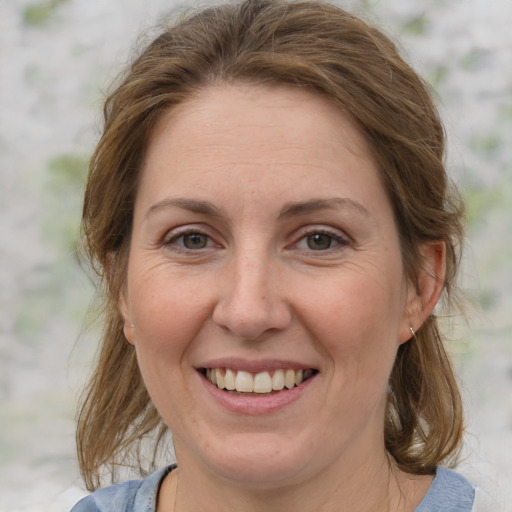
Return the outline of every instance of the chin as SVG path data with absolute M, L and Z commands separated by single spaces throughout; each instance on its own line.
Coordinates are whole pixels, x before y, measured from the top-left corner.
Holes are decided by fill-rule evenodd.
M 285 441 L 274 434 L 268 434 L 272 439 L 265 439 L 266 435 L 252 436 L 244 442 L 232 443 L 230 446 L 209 451 L 206 463 L 213 472 L 223 478 L 254 489 L 262 488 L 268 490 L 298 483 L 305 472 L 311 459 L 311 454 L 306 454 L 301 448 L 305 445 L 295 440 Z

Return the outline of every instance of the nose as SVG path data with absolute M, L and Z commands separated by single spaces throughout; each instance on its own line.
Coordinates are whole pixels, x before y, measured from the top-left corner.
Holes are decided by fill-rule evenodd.
M 292 316 L 289 305 L 284 296 L 283 271 L 276 262 L 268 261 L 272 258 L 262 254 L 254 253 L 242 255 L 227 263 L 226 271 L 221 274 L 222 281 L 219 285 L 219 296 L 213 312 L 213 319 L 216 324 L 227 330 L 234 336 L 249 340 L 261 339 L 264 335 L 274 331 L 284 330 L 290 323 Z

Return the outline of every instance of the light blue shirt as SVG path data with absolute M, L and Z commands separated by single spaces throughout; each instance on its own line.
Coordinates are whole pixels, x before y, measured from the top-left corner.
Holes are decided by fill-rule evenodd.
M 173 467 L 171 467 L 154 473 L 144 480 L 135 480 L 98 490 L 75 505 L 71 512 L 155 512 L 157 495 L 160 484 L 164 478 Z M 436 475 L 427 493 L 414 512 L 472 512 L 475 496 L 475 486 L 459 474 L 445 468 L 440 467 L 436 470 Z
M 436 471 L 436 475 L 427 493 L 414 512 L 471 512 L 475 501 L 475 486 L 462 476 L 445 468 L 438 467 Z

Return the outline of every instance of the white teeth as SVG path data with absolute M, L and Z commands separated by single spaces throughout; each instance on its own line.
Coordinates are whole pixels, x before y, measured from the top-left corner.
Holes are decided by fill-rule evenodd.
M 282 390 L 285 386 L 285 382 L 284 371 L 280 369 L 275 371 L 272 377 L 272 389 L 275 390 Z
M 287 369 L 285 375 L 285 386 L 289 389 L 293 388 L 295 385 L 295 371 L 291 369 Z
M 245 393 L 256 393 L 263 394 L 283 390 L 284 388 L 291 389 L 299 385 L 305 380 L 313 375 L 313 369 L 304 370 L 282 369 L 275 370 L 272 375 L 267 371 L 261 372 L 254 375 L 249 372 L 230 369 L 212 368 L 205 371 L 206 378 L 213 384 L 220 389 L 225 389 Z
M 225 382 L 225 388 L 229 390 L 235 390 L 235 376 L 234 371 L 228 368 L 226 371 L 224 378 Z
M 219 389 L 225 389 L 225 380 L 223 375 L 220 369 L 218 368 L 215 369 L 215 374 L 217 383 L 216 384 Z
M 268 372 L 262 372 L 255 375 L 254 379 L 254 383 L 253 390 L 256 393 L 270 393 L 272 390 L 272 379 Z
M 238 371 L 235 381 L 235 387 L 237 391 L 242 392 L 253 392 L 253 385 L 254 381 L 253 377 L 250 373 L 243 371 Z

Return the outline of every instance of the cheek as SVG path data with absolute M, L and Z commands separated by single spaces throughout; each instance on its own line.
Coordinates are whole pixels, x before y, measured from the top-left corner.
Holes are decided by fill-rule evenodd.
M 348 274 L 337 280 L 331 280 L 328 286 L 319 288 L 309 296 L 309 300 L 304 303 L 304 316 L 308 318 L 308 327 L 314 334 L 320 349 L 325 351 L 339 377 L 345 380 L 350 380 L 353 384 L 362 379 L 366 382 L 373 381 L 382 383 L 387 382 L 398 348 L 399 329 L 404 305 L 399 278 L 395 282 L 391 273 L 384 277 L 371 274 L 368 270 L 362 277 L 360 272 Z
M 207 293 L 208 287 L 186 280 L 177 279 L 160 270 L 159 272 L 134 275 L 129 283 L 130 302 L 135 330 L 135 346 L 142 374 L 150 391 L 172 381 L 179 383 L 187 353 L 195 338 L 209 316 L 211 299 Z
M 189 278 L 184 279 L 174 273 L 170 269 L 160 268 L 155 268 L 142 273 L 134 274 L 129 286 L 131 299 L 130 304 L 133 312 L 134 322 L 140 330 L 152 334 L 150 338 L 151 342 L 162 342 L 167 345 L 166 339 L 187 338 L 189 332 L 200 327 L 203 317 L 207 315 L 212 298 L 207 290 L 212 289 L 199 279 Z
M 208 315 L 205 306 L 205 301 L 198 292 L 189 286 L 176 286 L 177 279 L 168 280 L 161 274 L 157 277 L 138 280 L 133 279 L 132 294 L 132 308 L 135 326 L 135 346 L 139 367 L 144 381 L 152 400 L 164 421 L 170 427 L 180 430 L 181 418 L 186 417 L 193 423 L 196 414 L 188 389 L 188 379 L 194 370 L 186 363 L 193 341 Z M 176 409 L 181 412 L 178 418 L 175 414 Z

